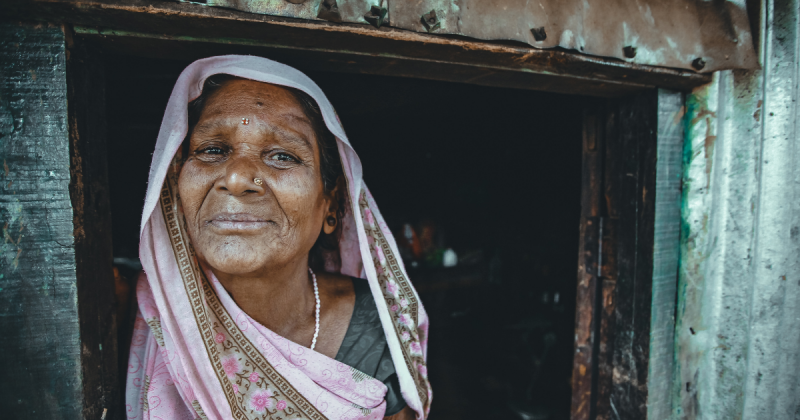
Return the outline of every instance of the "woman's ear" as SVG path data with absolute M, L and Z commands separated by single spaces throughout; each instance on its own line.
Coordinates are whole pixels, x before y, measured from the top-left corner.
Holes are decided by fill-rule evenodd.
M 341 198 L 345 188 L 344 177 L 340 175 L 333 190 L 329 193 L 330 199 L 329 207 L 326 213 L 325 220 L 323 224 L 323 232 L 329 235 L 333 233 L 341 222 L 340 215 L 343 213 L 340 207 L 342 202 Z

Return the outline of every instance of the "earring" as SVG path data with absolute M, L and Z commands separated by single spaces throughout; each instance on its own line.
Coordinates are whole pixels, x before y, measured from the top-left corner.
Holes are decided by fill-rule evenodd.
M 254 180 L 253 180 L 256 185 L 261 186 L 263 183 L 262 179 L 258 178 L 254 178 Z
M 327 221 L 328 225 L 333 226 L 335 226 L 337 222 L 336 218 L 332 216 L 329 216 L 327 219 Z

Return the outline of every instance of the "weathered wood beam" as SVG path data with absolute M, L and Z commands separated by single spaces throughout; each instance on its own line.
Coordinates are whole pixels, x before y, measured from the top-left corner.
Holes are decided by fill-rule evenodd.
M 120 40 L 121 47 L 130 48 L 124 41 L 130 37 L 164 41 L 154 46 L 181 45 L 170 50 L 181 58 L 195 57 L 201 49 L 186 48 L 188 41 L 201 43 L 207 55 L 243 49 L 236 47 L 263 48 L 265 55 L 280 50 L 304 51 L 317 57 L 317 64 L 323 69 L 426 78 L 494 86 L 542 90 L 564 93 L 603 96 L 621 96 L 643 88 L 660 87 L 684 91 L 710 81 L 710 76 L 681 70 L 645 66 L 558 50 L 542 50 L 516 43 L 483 42 L 459 37 L 419 33 L 384 27 L 378 29 L 364 25 L 309 21 L 260 15 L 193 4 L 148 0 L 8 0 L 0 7 L 9 18 L 65 23 L 92 28 L 97 36 L 109 40 Z M 157 55 L 157 48 L 138 52 Z
M 0 382 L 0 412 L 9 418 L 25 419 L 44 418 L 79 418 L 82 410 L 81 351 L 76 287 L 72 205 L 70 197 L 70 151 L 67 103 L 66 52 L 64 33 L 59 26 L 4 23 L 0 25 L 0 114 L 2 128 L 0 143 L 0 158 L 3 162 L 2 184 L 0 192 L 3 232 L 0 274 L 0 335 L 0 369 L 3 373 Z
M 659 91 L 654 89 L 623 98 L 607 100 L 603 106 L 588 104 L 584 120 L 583 191 L 576 317 L 576 343 L 573 368 L 572 420 L 617 419 L 647 419 L 648 412 L 651 348 L 658 354 L 656 375 L 668 368 L 665 359 L 671 356 L 671 339 L 666 336 L 672 320 L 663 318 L 674 305 L 674 287 L 677 280 L 677 254 L 672 251 L 667 262 L 661 251 L 655 249 L 656 225 L 672 226 L 680 222 L 679 212 L 675 211 L 675 173 L 681 173 L 674 160 L 675 134 L 659 129 Z M 676 248 L 677 236 L 670 230 L 670 236 L 659 235 L 659 246 Z M 672 113 L 672 123 L 664 123 L 665 128 L 680 124 L 680 115 Z M 651 343 L 651 328 L 655 328 L 661 337 Z M 661 207 L 656 211 L 656 194 L 661 194 Z M 655 268 L 654 258 L 658 258 L 660 266 Z M 658 155 L 665 159 L 659 167 Z M 669 270 L 674 270 L 670 285 Z M 662 178 L 655 177 L 660 169 Z
M 601 104 L 587 104 L 583 117 L 582 185 L 580 230 L 578 264 L 578 279 L 576 293 L 575 351 L 573 358 L 571 418 L 575 420 L 589 420 L 594 418 L 598 369 L 597 357 L 598 348 L 597 333 L 601 303 L 598 297 L 600 253 L 602 229 L 603 203 L 603 158 L 605 138 L 604 127 L 605 107 Z
M 72 42 L 71 32 L 67 31 L 67 47 L 68 113 L 70 132 L 71 183 L 70 190 L 72 201 L 76 267 L 75 277 L 78 294 L 78 312 L 80 327 L 83 391 L 83 417 L 89 419 L 103 417 L 105 411 L 105 419 L 124 418 L 118 375 L 125 372 L 118 372 L 118 358 L 115 293 L 114 287 L 110 199 L 108 180 L 106 138 L 105 76 L 102 54 L 81 43 Z
M 617 136 L 606 144 L 606 199 L 609 227 L 614 226 L 609 241 L 613 246 L 603 253 L 615 264 L 602 267 L 604 282 L 613 280 L 613 292 L 605 293 L 606 304 L 613 304 L 613 310 L 602 311 L 611 317 L 609 334 L 599 338 L 614 346 L 610 350 L 612 365 L 606 368 L 611 375 L 605 379 L 609 381 L 610 391 L 604 412 L 598 409 L 598 419 L 647 419 L 648 379 L 653 273 L 657 147 L 657 91 L 653 90 L 620 101 L 618 105 Z
M 102 128 L 103 111 L 102 92 L 87 90 L 87 86 L 101 77 L 102 69 L 68 46 L 68 38 L 60 25 L 34 24 L 0 23 L 0 158 L 3 162 L 0 190 L 0 214 L 4 237 L 0 258 L 0 352 L 3 356 L 0 362 L 0 417 L 19 419 L 65 418 L 101 418 L 106 408 L 106 419 L 118 418 L 114 413 L 119 409 L 113 309 L 114 300 L 111 265 L 109 221 Z

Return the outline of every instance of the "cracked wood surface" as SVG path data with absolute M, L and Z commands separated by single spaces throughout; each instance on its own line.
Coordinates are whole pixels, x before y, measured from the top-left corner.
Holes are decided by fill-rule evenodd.
M 0 351 L 3 356 L 0 366 L 0 410 L 4 418 L 25 419 L 100 418 L 107 407 L 106 419 L 117 418 L 119 387 L 117 379 L 117 366 L 110 226 L 105 155 L 103 91 L 95 88 L 102 85 L 102 68 L 79 48 L 75 48 L 61 26 L 9 22 L 0 24 L 0 157 L 3 163 L 0 197 L 0 222 L 3 226 L 3 242 L 0 254 Z
M 64 33 L 59 26 L 8 24 L 0 25 L 0 115 L 2 127 L 0 142 L 0 158 L 3 162 L 2 185 L 0 192 L 0 212 L 4 238 L 0 256 L 0 326 L 2 337 L 0 345 L 2 379 L 0 383 L 0 411 L 11 418 L 79 418 L 81 411 L 81 355 L 75 275 L 72 205 L 69 192 L 70 174 L 70 159 L 67 106 L 66 65 Z

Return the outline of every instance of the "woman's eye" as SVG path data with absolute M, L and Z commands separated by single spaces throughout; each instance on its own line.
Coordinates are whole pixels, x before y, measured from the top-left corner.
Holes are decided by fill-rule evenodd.
M 225 153 L 225 152 L 222 148 L 218 147 L 210 147 L 200 150 L 200 153 L 204 154 L 215 155 L 221 155 Z
M 272 158 L 270 159 L 282 162 L 297 162 L 297 159 L 290 155 L 285 153 L 276 153 L 270 157 Z

